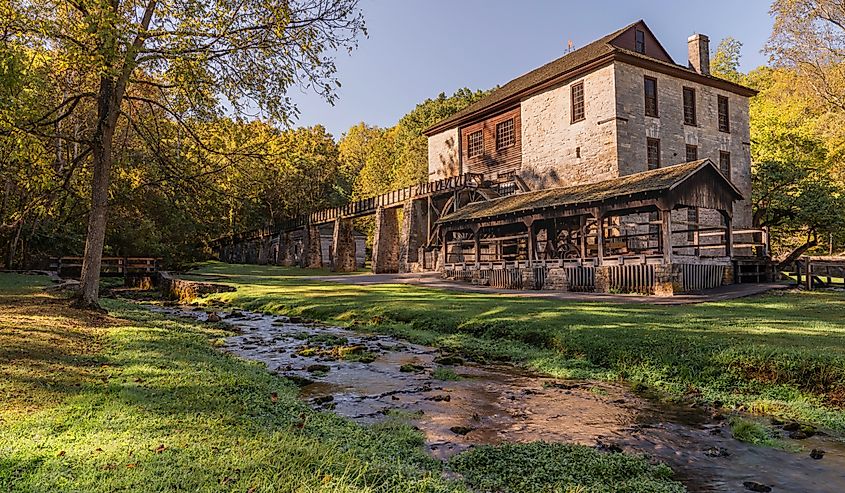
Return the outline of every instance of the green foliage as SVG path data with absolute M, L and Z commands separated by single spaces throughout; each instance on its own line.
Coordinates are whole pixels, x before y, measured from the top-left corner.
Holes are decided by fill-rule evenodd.
M 739 69 L 741 54 L 742 43 L 732 37 L 727 37 L 722 40 L 713 56 L 711 63 L 711 74 L 735 83 L 743 83 L 744 76 Z
M 754 420 L 737 416 L 732 416 L 729 422 L 731 429 L 731 435 L 738 440 L 755 445 L 779 448 L 785 448 L 785 443 L 777 438 L 772 429 Z
M 798 75 L 791 70 L 761 68 L 749 74 L 748 78 L 761 93 L 751 101 L 751 123 L 753 174 L 753 199 L 756 224 L 772 227 L 774 246 L 783 251 L 808 245 L 814 246 L 820 236 L 835 235 L 840 238 L 845 232 L 845 217 L 840 212 L 845 206 L 845 187 L 835 179 L 838 162 L 834 154 L 836 142 L 843 137 L 829 134 L 821 125 L 824 119 L 812 102 L 811 94 L 796 88 L 799 84 Z
M 505 493 L 561 493 L 572 492 L 595 493 L 680 493 L 686 490 L 681 484 L 671 480 L 672 471 L 664 465 L 652 465 L 646 458 L 618 453 L 602 453 L 582 445 L 554 444 L 537 442 L 526 444 L 510 444 L 476 447 L 453 458 L 448 465 L 463 476 L 474 491 L 495 491 Z
M 459 111 L 482 98 L 487 92 L 462 88 L 449 97 L 442 93 L 417 105 L 415 109 L 403 116 L 396 125 L 388 129 L 369 127 L 362 123 L 352 127 L 342 138 L 339 145 L 344 166 L 351 170 L 359 170 L 353 186 L 353 195 L 357 198 L 369 197 L 394 189 L 426 182 L 428 178 L 427 138 L 423 135 L 423 131 L 441 120 Z
M 438 366 L 432 373 L 432 377 L 436 380 L 447 381 L 457 381 L 463 378 L 455 372 L 452 368 L 442 366 Z

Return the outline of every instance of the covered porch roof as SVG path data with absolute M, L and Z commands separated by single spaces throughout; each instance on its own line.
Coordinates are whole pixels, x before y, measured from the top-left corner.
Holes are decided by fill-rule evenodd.
M 544 211 L 552 212 L 556 210 L 602 208 L 616 209 L 625 208 L 635 202 L 646 200 L 659 200 L 662 209 L 671 209 L 679 205 L 710 208 L 731 212 L 733 202 L 744 198 L 738 189 L 719 171 L 710 159 L 699 160 L 589 184 L 533 191 L 486 201 L 475 202 L 439 219 L 437 223 L 446 227 L 519 217 Z

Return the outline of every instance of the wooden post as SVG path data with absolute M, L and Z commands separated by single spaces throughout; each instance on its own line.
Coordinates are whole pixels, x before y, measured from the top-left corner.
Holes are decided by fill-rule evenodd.
M 442 238 L 441 245 L 443 257 L 443 266 L 445 271 L 445 266 L 448 262 L 448 246 L 447 242 L 448 236 L 448 232 L 445 228 L 441 228 L 441 234 Z
M 604 227 L 604 217 L 601 213 L 596 215 L 597 225 L 597 256 L 596 265 L 603 265 L 605 236 Z
M 528 261 L 530 267 L 536 256 L 536 239 L 533 226 L 533 220 L 524 220 L 528 233 Z
M 732 258 L 733 256 L 733 238 L 732 217 L 725 212 L 722 212 L 724 218 L 725 224 L 725 253 L 727 257 Z
M 587 255 L 586 227 L 586 223 L 587 219 L 585 215 L 581 215 L 579 218 L 580 225 L 579 226 L 579 236 L 580 256 L 582 261 L 586 259 Z
M 661 243 L 663 254 L 663 260 L 664 264 L 671 264 L 672 260 L 672 243 L 671 220 L 671 209 L 660 209 L 662 222 L 661 229 Z
M 479 231 L 480 229 L 478 225 L 473 225 L 472 228 L 474 244 L 474 251 L 475 263 L 477 269 L 480 263 L 480 244 Z
M 811 259 L 808 255 L 805 262 L 805 286 L 807 290 L 813 290 L 812 269 Z

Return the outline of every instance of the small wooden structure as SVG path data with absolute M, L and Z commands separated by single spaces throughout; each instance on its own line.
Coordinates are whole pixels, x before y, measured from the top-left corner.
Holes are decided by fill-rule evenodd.
M 705 159 L 590 184 L 534 191 L 468 205 L 437 220 L 446 276 L 504 288 L 614 291 L 668 294 L 711 288 L 733 280 L 733 261 L 737 247 L 747 250 L 760 247 L 757 243 L 735 245 L 732 223 L 733 203 L 743 196 L 719 171 L 709 159 Z M 709 213 L 710 221 L 699 219 Z
M 101 265 L 101 277 L 154 277 L 159 269 L 159 264 L 161 259 L 149 257 L 103 257 Z M 54 270 L 60 277 L 71 278 L 79 278 L 81 273 L 83 257 L 63 257 L 51 259 L 50 270 Z
M 798 285 L 810 290 L 817 288 L 825 288 L 832 287 L 845 288 L 845 257 L 833 257 L 829 256 L 823 257 L 804 256 L 796 261 L 785 269 L 782 273 L 786 278 L 794 280 Z

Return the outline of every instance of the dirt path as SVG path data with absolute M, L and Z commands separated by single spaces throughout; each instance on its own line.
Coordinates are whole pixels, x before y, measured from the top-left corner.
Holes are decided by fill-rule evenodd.
M 845 444 L 821 433 L 801 441 L 787 440 L 789 446 L 801 449 L 800 453 L 752 446 L 733 439 L 724 420 L 703 409 L 671 406 L 636 395 L 624 386 L 592 381 L 560 381 L 538 376 L 507 365 L 472 365 L 455 357 L 443 356 L 434 348 L 411 344 L 386 336 L 362 334 L 341 328 L 299 323 L 280 317 L 236 312 L 225 317 L 225 321 L 239 328 L 240 334 L 227 339 L 223 349 L 244 358 L 264 362 L 269 371 L 294 379 L 302 386 L 302 396 L 316 406 L 368 424 L 395 413 L 411 419 L 425 433 L 427 444 L 433 456 L 444 458 L 477 444 L 536 441 L 571 442 L 617 450 L 645 453 L 669 464 L 691 491 L 748 491 L 743 483 L 750 482 L 771 487 L 773 492 L 845 492 Z M 205 319 L 205 312 L 156 308 L 168 314 Z M 809 457 L 812 449 L 826 451 L 821 461 Z M 452 378 L 459 380 L 437 380 L 434 376 Z

